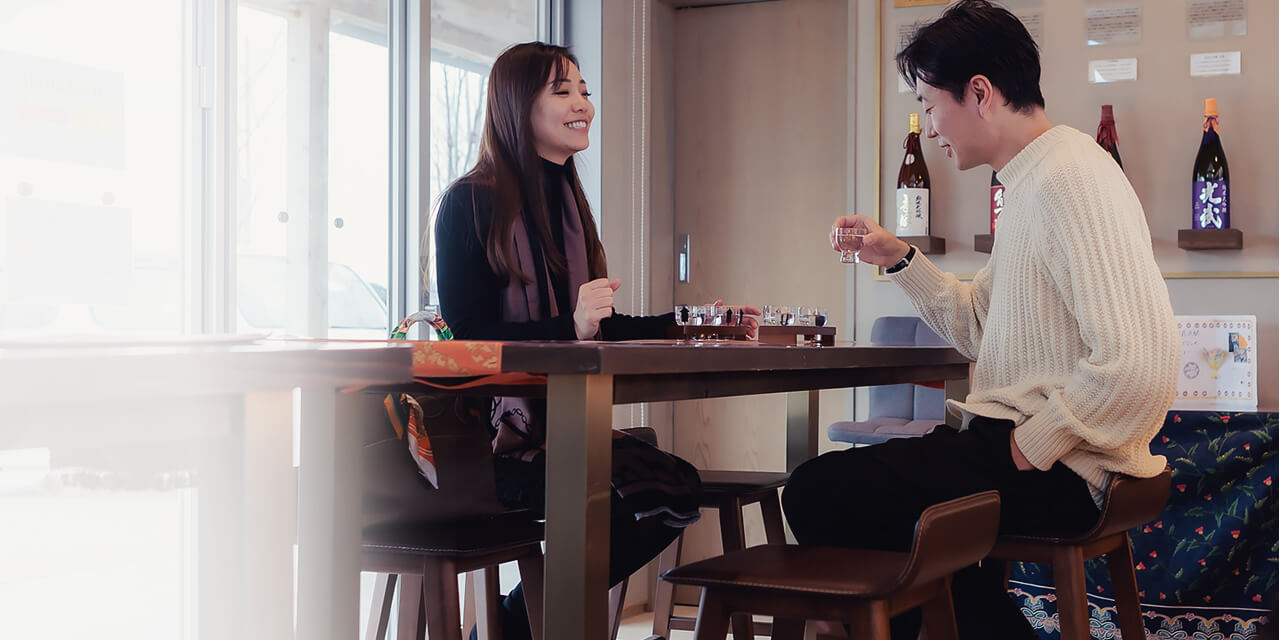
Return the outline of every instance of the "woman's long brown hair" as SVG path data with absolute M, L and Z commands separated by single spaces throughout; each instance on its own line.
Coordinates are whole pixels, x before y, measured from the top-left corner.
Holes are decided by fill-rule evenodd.
M 529 208 L 527 220 L 533 220 L 534 226 L 529 232 L 538 234 L 547 266 L 557 277 L 565 277 L 568 271 L 566 258 L 554 242 L 544 187 L 542 161 L 536 151 L 531 118 L 533 104 L 545 87 L 554 67 L 557 78 L 566 77 L 569 64 L 577 65 L 577 60 L 566 48 L 537 42 L 513 45 L 499 56 L 490 71 L 486 109 L 481 144 L 476 165 L 459 179 L 458 183 L 474 183 L 488 186 L 493 192 L 493 212 L 485 243 L 488 260 L 495 274 L 506 273 L 522 282 L 530 282 L 512 254 L 511 231 L 515 220 L 525 207 Z M 607 276 L 606 258 L 590 208 L 585 196 L 571 155 L 565 163 L 566 174 L 580 217 L 587 245 L 589 276 L 593 279 Z M 481 232 L 477 218 L 477 232 Z

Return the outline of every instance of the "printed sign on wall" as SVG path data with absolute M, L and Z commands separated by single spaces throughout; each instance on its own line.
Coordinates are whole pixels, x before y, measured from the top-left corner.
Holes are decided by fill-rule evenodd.
M 1182 339 L 1183 351 L 1179 370 L 1177 394 L 1172 408 L 1188 410 L 1256 410 L 1258 401 L 1257 380 L 1256 316 L 1176 316 L 1177 326 Z

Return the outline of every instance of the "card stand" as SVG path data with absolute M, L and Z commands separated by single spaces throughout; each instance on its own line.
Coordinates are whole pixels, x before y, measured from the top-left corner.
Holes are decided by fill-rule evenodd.
M 763 344 L 794 345 L 801 343 L 815 343 L 825 346 L 833 346 L 837 332 L 835 326 L 814 326 L 792 325 L 788 326 L 768 325 L 758 327 L 758 341 Z
M 1187 250 L 1241 250 L 1243 245 L 1243 233 L 1238 229 L 1179 229 L 1178 234 L 1178 247 Z
M 669 338 L 678 339 L 694 339 L 747 340 L 748 327 L 744 326 L 726 325 L 676 325 L 669 327 L 667 334 Z

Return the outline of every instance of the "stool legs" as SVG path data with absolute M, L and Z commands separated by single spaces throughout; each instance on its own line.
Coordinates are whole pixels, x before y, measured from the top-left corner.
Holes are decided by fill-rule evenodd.
M 670 635 L 670 620 L 674 612 L 674 584 L 660 579 L 655 587 L 654 608 L 652 635 L 667 639 Z M 683 539 L 683 532 L 660 554 L 658 572 L 659 576 L 678 565 Z
M 805 620 L 782 618 L 775 616 L 772 625 L 772 631 L 771 638 L 774 640 L 803 640 L 805 629 Z
M 423 610 L 423 576 L 410 574 L 399 576 L 400 595 L 397 628 L 397 639 L 404 639 L 425 640 L 425 628 L 421 618 Z
M 609 592 L 609 638 L 616 639 L 620 625 L 620 620 L 625 602 L 625 598 L 629 582 L 629 576 L 611 588 Z
M 1119 547 L 1107 554 L 1107 560 L 1117 612 L 1117 621 L 1124 640 L 1144 640 L 1145 632 L 1137 590 L 1136 577 L 1128 532 L 1122 534 Z
M 1087 591 L 1082 547 L 1076 546 L 1060 546 L 1054 550 L 1053 569 L 1060 627 L 1062 640 L 1090 640 L 1088 605 L 1086 595 Z
M 760 499 L 759 503 L 765 530 L 767 544 L 786 544 L 785 531 L 778 493 L 776 490 Z
M 725 496 L 718 508 L 720 522 L 723 551 L 727 553 L 745 548 L 745 532 L 742 514 L 743 502 L 741 496 Z M 750 640 L 754 637 L 751 615 L 746 613 L 733 614 L 731 621 L 734 640 Z
M 390 612 L 398 578 L 398 574 L 377 573 L 375 582 L 365 635 L 365 640 L 385 640 L 390 618 Z
M 694 640 L 723 640 L 728 632 L 729 624 L 729 612 L 724 601 L 717 594 L 711 594 L 709 589 L 703 589 L 694 634 Z
M 457 565 L 451 559 L 428 558 L 425 563 L 425 570 L 422 579 L 422 600 L 425 606 L 427 635 L 433 640 L 460 640 L 461 630 L 460 600 L 457 585 Z M 402 600 L 407 591 L 402 589 L 401 595 Z M 402 601 L 401 612 L 406 611 Z M 421 634 L 414 637 L 421 638 Z
M 531 629 L 531 636 L 533 640 L 542 640 L 544 616 L 544 557 L 540 548 L 534 550 L 518 559 L 518 565 L 524 592 L 526 609 Z
M 474 581 L 473 590 L 476 609 L 476 622 L 477 638 L 494 639 L 501 637 L 501 625 L 499 617 L 499 610 L 501 606 L 495 594 L 500 593 L 498 566 L 490 566 L 472 573 L 478 578 Z
M 956 623 L 954 606 L 951 593 L 951 576 L 947 577 L 940 581 L 937 594 L 933 598 L 922 605 L 922 624 L 924 631 L 924 637 L 928 640 L 958 640 L 958 631 Z

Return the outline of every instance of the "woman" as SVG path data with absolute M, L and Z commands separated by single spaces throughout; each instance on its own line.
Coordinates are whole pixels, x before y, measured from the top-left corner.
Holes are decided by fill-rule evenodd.
M 496 60 L 490 72 L 484 130 L 477 165 L 443 193 L 435 228 L 440 311 L 458 339 L 529 340 L 617 340 L 665 337 L 667 327 L 674 324 L 674 315 L 634 317 L 613 313 L 613 295 L 622 282 L 608 279 L 603 248 L 574 165 L 573 154 L 587 148 L 594 108 L 574 57 L 565 48 L 535 42 L 511 46 Z M 697 471 L 688 463 L 615 430 L 613 442 L 610 583 L 615 585 L 661 552 L 688 525 L 697 520 L 700 488 Z M 499 497 L 508 505 L 545 512 L 545 400 L 495 398 L 491 417 Z M 504 633 L 507 638 L 528 636 L 520 586 L 504 601 Z

